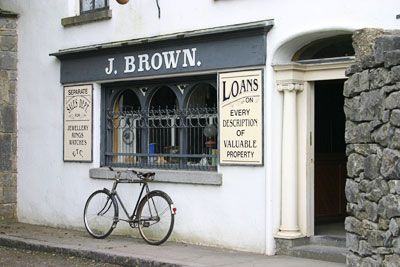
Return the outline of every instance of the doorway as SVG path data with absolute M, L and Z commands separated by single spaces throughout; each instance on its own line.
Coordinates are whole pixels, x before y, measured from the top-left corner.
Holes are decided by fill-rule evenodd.
M 314 189 L 314 205 L 315 235 L 326 235 L 341 236 L 345 234 L 344 229 L 344 219 L 346 215 L 345 181 L 346 179 L 346 146 L 344 137 L 345 133 L 345 115 L 343 110 L 344 102 L 343 92 L 344 80 L 329 80 L 325 81 L 315 81 L 314 94 L 314 113 L 315 141 Z

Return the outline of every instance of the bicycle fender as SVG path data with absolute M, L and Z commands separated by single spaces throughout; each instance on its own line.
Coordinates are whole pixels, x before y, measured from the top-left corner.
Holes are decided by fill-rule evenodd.
M 119 219 L 118 220 L 119 212 L 118 202 L 117 200 L 114 195 L 113 195 L 109 189 L 105 188 L 103 188 L 103 192 L 104 190 L 112 199 L 112 200 L 116 207 L 116 216 L 114 218 L 113 228 L 115 228 L 117 223 L 118 223 Z
M 168 194 L 160 190 L 153 190 L 143 197 L 141 202 L 149 196 L 155 193 L 164 195 L 166 197 L 170 204 L 170 208 L 171 214 L 176 215 L 176 208 L 175 208 L 172 200 Z

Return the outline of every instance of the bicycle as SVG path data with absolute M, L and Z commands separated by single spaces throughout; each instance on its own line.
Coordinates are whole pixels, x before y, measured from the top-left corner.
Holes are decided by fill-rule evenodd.
M 169 237 L 172 232 L 174 224 L 174 218 L 176 214 L 176 209 L 171 199 L 166 193 L 159 190 L 150 191 L 148 183 L 154 180 L 155 173 L 150 172 L 146 173 L 139 172 L 129 169 L 122 171 L 118 170 L 115 175 L 115 179 L 111 191 L 106 188 L 96 191 L 90 195 L 85 205 L 84 212 L 84 221 L 85 227 L 91 236 L 99 239 L 107 237 L 115 229 L 118 222 L 123 221 L 127 222 L 133 228 L 138 228 L 141 236 L 148 244 L 155 245 L 159 245 L 165 242 Z M 119 183 L 137 183 L 142 186 L 136 205 L 130 216 L 117 191 L 117 187 Z M 119 218 L 119 202 L 128 219 L 123 219 Z M 126 174 L 126 178 L 121 178 L 121 174 Z M 136 175 L 138 179 L 133 178 L 132 174 Z M 110 171 L 115 170 L 109 166 Z M 142 197 L 144 190 L 146 194 Z

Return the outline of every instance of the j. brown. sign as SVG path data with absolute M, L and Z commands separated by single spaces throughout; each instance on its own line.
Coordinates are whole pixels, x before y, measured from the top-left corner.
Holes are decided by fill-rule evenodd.
M 92 162 L 92 93 L 93 89 L 92 85 L 80 85 L 76 86 L 72 86 L 64 87 L 64 161 Z
M 202 71 L 213 71 L 231 68 L 245 68 L 264 65 L 266 61 L 266 34 L 272 25 L 265 22 L 249 28 L 237 30 L 233 29 L 226 32 L 206 34 L 202 32 L 202 36 L 181 37 L 173 39 L 153 40 L 144 43 L 133 40 L 129 43 L 116 46 L 112 44 L 100 44 L 93 47 L 70 49 L 51 54 L 58 57 L 61 61 L 61 83 L 76 83 L 150 76 L 155 75 L 177 74 Z
M 219 73 L 219 160 L 221 165 L 263 165 L 263 89 L 262 70 L 250 70 L 248 71 L 243 71 L 224 73 Z

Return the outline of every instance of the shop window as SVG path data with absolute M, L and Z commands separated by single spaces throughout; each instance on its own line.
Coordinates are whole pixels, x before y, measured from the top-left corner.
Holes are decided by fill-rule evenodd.
M 80 12 L 83 13 L 97 11 L 101 10 L 108 9 L 108 0 L 80 0 Z
M 110 166 L 177 169 L 216 170 L 217 161 L 217 93 L 214 80 L 205 82 L 169 83 L 155 85 L 147 85 L 127 88 L 104 88 L 105 102 L 105 129 L 103 165 Z

